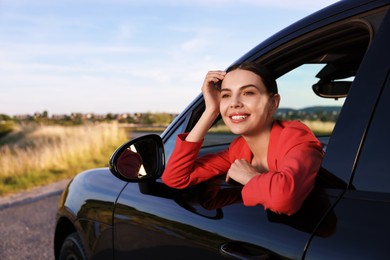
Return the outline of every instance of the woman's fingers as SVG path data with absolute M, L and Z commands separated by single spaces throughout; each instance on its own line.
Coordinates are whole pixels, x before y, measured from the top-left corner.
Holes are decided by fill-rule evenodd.
M 226 72 L 222 71 L 209 71 L 206 76 L 206 80 L 204 81 L 208 82 L 212 82 L 215 83 L 219 81 L 223 80 L 226 74 Z
M 244 185 L 253 177 L 259 174 L 251 164 L 247 161 L 243 159 L 239 160 L 237 159 L 231 166 L 227 174 L 226 179 L 227 180 L 232 179 Z

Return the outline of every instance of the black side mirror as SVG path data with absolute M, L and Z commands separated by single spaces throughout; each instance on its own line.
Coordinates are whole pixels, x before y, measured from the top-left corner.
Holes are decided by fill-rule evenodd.
M 116 150 L 111 157 L 109 163 L 109 168 L 113 175 L 125 181 L 133 182 L 137 182 L 154 180 L 161 176 L 164 170 L 165 166 L 164 150 L 162 140 L 160 136 L 155 134 L 148 134 L 150 135 L 145 135 L 125 143 Z

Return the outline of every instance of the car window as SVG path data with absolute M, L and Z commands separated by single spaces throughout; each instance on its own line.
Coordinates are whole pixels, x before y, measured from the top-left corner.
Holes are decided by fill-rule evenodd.
M 383 90 L 365 139 L 364 140 L 362 148 L 357 165 L 353 180 L 353 187 L 358 190 L 381 192 L 390 192 L 390 173 L 388 161 L 390 157 L 390 141 L 388 131 L 390 124 L 388 118 L 388 114 L 390 110 L 390 82 L 388 78 L 386 88 Z
M 275 119 L 282 120 L 299 120 L 310 127 L 322 144 L 326 159 L 328 145 L 331 144 L 333 130 L 336 126 L 339 117 L 342 113 L 344 104 L 348 99 L 349 90 L 353 88 L 353 84 L 361 63 L 369 47 L 372 35 L 369 26 L 355 20 L 350 21 L 330 26 L 321 30 L 310 32 L 303 36 L 279 45 L 270 51 L 250 56 L 250 60 L 267 65 L 276 77 L 281 99 L 279 108 L 275 115 Z M 201 154 L 226 149 L 230 143 L 236 136 L 232 135 L 219 118 L 206 136 Z M 333 176 L 344 183 L 349 182 L 350 175 Z M 193 120 L 187 130 L 191 129 L 197 120 Z M 199 116 L 203 108 L 193 115 Z M 330 175 L 335 174 L 325 169 Z M 339 155 L 341 161 L 343 155 Z
M 258 62 L 265 64 L 273 71 L 277 81 L 281 99 L 279 108 L 274 119 L 285 120 L 299 120 L 309 126 L 320 140 L 325 150 L 342 109 L 346 97 L 370 42 L 370 30 L 359 23 L 346 23 L 308 35 L 289 43 L 284 46 L 282 45 L 268 54 L 258 58 Z M 203 146 L 227 144 L 234 138 L 219 119 L 209 132 Z M 336 95 L 344 92 L 346 95 Z
M 312 84 L 318 81 L 316 77 L 317 73 L 322 70 L 325 66 L 324 64 L 303 64 L 280 77 L 277 81 L 279 92 L 281 96 L 281 100 L 279 108 L 274 117 L 277 120 L 299 120 L 306 124 L 316 135 L 322 143 L 325 151 L 327 143 L 332 132 L 339 114 L 345 98 L 329 99 L 322 98 L 318 96 L 312 91 Z M 216 145 L 229 144 L 237 135 L 232 134 L 224 123 L 220 118 L 209 131 L 205 138 L 204 147 Z M 348 80 L 353 80 L 353 77 Z

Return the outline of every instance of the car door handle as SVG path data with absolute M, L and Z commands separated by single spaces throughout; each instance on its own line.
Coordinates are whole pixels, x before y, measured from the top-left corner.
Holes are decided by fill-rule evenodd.
M 232 242 L 227 242 L 220 245 L 219 250 L 220 254 L 221 254 L 226 257 L 230 257 L 238 259 L 258 259 L 262 260 L 271 259 L 277 259 L 279 258 L 272 257 L 272 255 L 270 251 L 266 249 L 245 242 L 237 241 L 230 241 Z

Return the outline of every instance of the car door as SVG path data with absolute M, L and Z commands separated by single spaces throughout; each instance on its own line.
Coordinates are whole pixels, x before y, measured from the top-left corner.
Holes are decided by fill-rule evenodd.
M 254 257 L 275 258 L 300 258 L 303 253 L 303 249 L 316 225 L 331 205 L 323 198 L 321 189 L 316 189 L 305 203 L 302 209 L 293 218 L 266 211 L 262 206 L 246 207 L 242 204 L 241 193 L 242 185 L 227 183 L 223 176 L 183 190 L 177 190 L 169 188 L 160 181 L 139 183 L 129 183 L 122 192 L 116 203 L 114 218 L 113 238 L 115 259 L 126 259 L 130 257 L 148 259 L 157 257 L 167 259 L 182 258 L 197 258 L 217 259 L 223 257 L 248 258 Z M 225 149 L 230 139 L 235 137 L 228 134 L 216 134 L 211 131 L 201 153 L 207 153 Z M 179 132 L 183 130 L 181 124 L 192 121 L 203 108 L 203 104 L 199 103 L 184 115 L 192 119 L 186 120 L 178 120 L 182 123 L 172 132 Z M 323 231 L 321 235 L 326 236 L 332 229 L 332 222 Z M 174 142 L 166 141 L 165 146 Z M 177 138 L 174 133 L 169 138 Z
M 335 141 L 329 145 L 329 156 L 325 161 L 323 166 L 332 172 L 348 179 L 349 185 L 339 202 L 335 205 L 334 212 L 337 218 L 337 232 L 332 236 L 326 239 L 314 237 L 308 248 L 306 259 L 389 259 L 390 253 L 389 242 L 390 226 L 389 222 L 390 216 L 390 175 L 389 164 L 390 152 L 389 148 L 390 144 L 388 130 L 390 126 L 389 120 L 390 102 L 390 53 L 388 49 L 390 42 L 390 14 L 387 10 L 387 14 L 376 33 L 361 69 L 361 73 L 355 80 L 355 85 L 350 94 L 351 100 L 346 106 L 345 114 L 340 115 L 340 120 L 344 121 L 335 132 Z
M 319 220 L 329 208 L 330 203 L 323 198 L 321 190 L 316 190 L 306 202 L 301 211 L 292 217 L 277 214 L 264 210 L 262 206 L 246 207 L 241 202 L 241 185 L 226 184 L 224 178 L 218 178 L 206 183 L 182 190 L 173 190 L 158 182 L 154 183 L 130 184 L 126 187 L 118 201 L 115 213 L 114 236 L 115 259 L 128 259 L 129 257 L 146 259 L 159 257 L 165 259 L 185 258 L 196 259 L 202 258 L 215 259 L 223 257 L 250 258 L 254 257 L 268 259 L 300 258 L 304 247 Z M 335 227 L 334 221 L 324 228 L 323 232 L 319 231 L 320 236 L 328 236 Z

